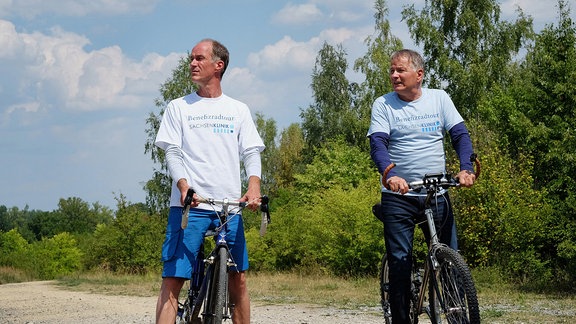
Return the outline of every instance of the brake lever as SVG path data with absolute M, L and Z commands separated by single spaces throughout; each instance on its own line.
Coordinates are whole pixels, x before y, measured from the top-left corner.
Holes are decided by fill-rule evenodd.
M 265 195 L 261 197 L 261 203 L 260 207 L 261 213 L 261 221 L 260 232 L 260 236 L 264 236 L 266 232 L 267 226 L 271 221 L 271 219 L 269 209 L 269 197 Z

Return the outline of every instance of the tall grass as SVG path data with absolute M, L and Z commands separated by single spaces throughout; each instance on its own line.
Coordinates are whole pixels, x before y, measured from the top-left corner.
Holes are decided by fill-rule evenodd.
M 0 266 L 0 284 L 16 283 L 30 281 L 34 280 L 34 277 L 28 273 L 22 270 L 11 267 L 4 266 Z

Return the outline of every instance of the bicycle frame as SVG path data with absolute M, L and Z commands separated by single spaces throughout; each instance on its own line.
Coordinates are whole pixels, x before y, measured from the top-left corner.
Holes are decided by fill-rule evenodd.
M 432 200 L 443 194 L 443 190 L 452 187 L 459 187 L 459 182 L 446 173 L 426 174 L 422 180 L 408 183 L 410 190 L 419 192 L 423 190 L 426 194 L 424 209 L 425 218 L 429 235 L 428 250 L 424 264 L 424 274 L 413 265 L 412 274 L 411 317 L 413 323 L 417 323 L 419 315 L 425 312 L 433 323 L 442 323 L 442 316 L 449 322 L 460 323 L 460 321 L 467 323 L 479 323 L 480 319 L 475 287 L 468 268 L 461 256 L 439 240 L 435 224 Z M 382 304 L 386 323 L 391 323 L 390 305 L 388 298 L 388 272 L 386 256 L 384 256 L 380 277 Z M 480 174 L 480 164 L 474 153 L 470 160 L 476 164 L 476 179 Z M 383 174 L 383 180 L 394 165 L 390 165 Z M 376 216 L 377 209 L 375 205 L 372 209 Z M 429 296 L 428 304 L 425 305 L 426 296 Z
M 218 212 L 219 224 L 215 229 L 210 229 L 206 232 L 205 237 L 215 237 L 215 247 L 206 259 L 204 252 L 205 243 L 202 242 L 194 267 L 186 300 L 183 304 L 179 303 L 179 313 L 177 323 L 191 323 L 199 316 L 202 309 L 202 317 L 210 323 L 218 323 L 222 320 L 230 319 L 235 305 L 229 303 L 228 280 L 228 270 L 236 265 L 229 250 L 226 238 L 228 227 L 228 223 L 232 217 L 241 217 L 239 213 L 247 204 L 246 202 L 230 201 L 226 199 L 218 200 L 210 198 L 206 199 L 200 198 L 197 202 L 220 207 L 222 211 Z M 262 196 L 260 205 L 262 213 L 261 233 L 265 232 L 265 227 L 270 221 L 267 196 Z M 181 226 L 184 230 L 188 223 L 188 215 L 194 194 L 193 190 L 189 189 L 185 202 Z M 215 313 L 208 313 L 207 306 L 212 304 L 212 298 L 217 298 Z M 213 279 L 218 276 L 219 285 L 223 290 L 215 289 Z M 220 278 L 225 270 L 218 265 L 225 261 L 226 275 Z M 236 206 L 238 210 L 230 209 Z M 224 251 L 225 256 L 219 252 Z
M 201 245 L 193 272 L 188 296 L 191 302 L 191 316 L 196 317 L 199 313 L 203 305 L 207 305 L 209 296 L 208 291 L 214 270 L 214 266 L 215 260 L 217 256 L 217 252 L 220 248 L 224 248 L 226 252 L 226 261 L 227 268 L 236 265 L 233 260 L 228 248 L 226 236 L 230 214 L 228 199 L 222 200 L 222 210 L 218 213 L 219 225 L 213 230 L 208 230 L 204 237 L 215 237 L 215 246 L 207 258 L 204 257 L 204 241 Z M 230 319 L 234 305 L 229 304 L 228 291 L 226 288 L 224 299 L 224 308 L 223 319 Z M 207 314 L 204 308 L 202 315 L 203 317 L 210 316 L 214 316 L 214 314 Z M 209 201 L 210 204 L 216 204 L 219 202 Z M 227 289 L 227 280 L 224 285 Z

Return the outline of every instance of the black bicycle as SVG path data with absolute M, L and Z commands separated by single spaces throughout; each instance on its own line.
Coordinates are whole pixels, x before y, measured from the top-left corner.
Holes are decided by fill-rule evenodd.
M 413 255 L 413 265 L 411 275 L 410 323 L 418 323 L 419 315 L 426 312 L 432 323 L 480 323 L 480 313 L 475 285 L 469 268 L 460 254 L 446 245 L 439 242 L 433 215 L 432 202 L 447 189 L 460 186 L 458 181 L 449 174 L 445 173 L 426 174 L 422 180 L 409 183 L 410 190 L 427 193 L 425 204 L 425 219 L 416 221 L 420 223 L 427 222 L 430 238 L 427 254 L 425 260 L 420 261 Z M 380 274 L 380 283 L 381 303 L 386 324 L 392 323 L 389 296 L 389 271 L 386 253 L 382 259 Z M 476 178 L 480 177 L 480 163 L 474 154 L 471 159 L 476 165 Z M 379 209 L 379 203 L 373 207 L 373 213 L 378 217 Z M 384 178 L 393 166 L 384 171 Z
M 214 229 L 207 232 L 204 237 L 213 237 L 215 241 L 215 247 L 206 258 L 204 242 L 200 247 L 199 254 L 194 265 L 192 277 L 189 281 L 187 296 L 183 303 L 179 303 L 176 323 L 190 323 L 219 324 L 227 320 L 231 319 L 234 306 L 229 300 L 228 285 L 228 272 L 235 264 L 227 245 L 226 239 L 227 225 L 232 217 L 241 217 L 240 212 L 247 206 L 246 202 L 231 201 L 227 199 L 218 200 L 210 198 L 200 198 L 196 202 L 208 204 L 214 208 L 221 207 L 218 213 L 220 225 Z M 263 195 L 260 199 L 260 208 L 262 215 L 260 234 L 264 235 L 267 225 L 270 221 L 269 204 L 269 198 Z M 193 199 L 194 191 L 189 189 L 185 201 L 181 225 L 183 229 L 187 227 L 189 209 Z

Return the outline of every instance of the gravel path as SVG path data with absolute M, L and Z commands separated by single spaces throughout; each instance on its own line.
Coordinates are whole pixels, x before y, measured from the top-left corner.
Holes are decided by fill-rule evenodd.
M 68 291 L 58 287 L 48 280 L 40 282 L 32 282 L 0 285 L 0 323 L 12 324 L 57 324 L 80 323 L 102 324 L 111 323 L 154 323 L 156 297 L 113 296 L 84 292 Z M 252 308 L 252 324 L 334 324 L 363 323 L 367 324 L 384 323 L 383 319 L 378 315 L 379 309 L 346 310 L 308 305 L 268 305 L 253 303 Z

